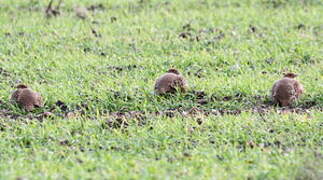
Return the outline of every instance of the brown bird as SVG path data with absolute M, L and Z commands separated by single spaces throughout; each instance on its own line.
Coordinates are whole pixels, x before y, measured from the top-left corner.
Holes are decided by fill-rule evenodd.
M 287 106 L 299 97 L 304 91 L 303 85 L 293 78 L 297 77 L 297 74 L 291 73 L 286 73 L 282 79 L 275 82 L 272 88 L 272 98 L 274 102 L 279 104 L 281 106 Z
M 188 87 L 187 82 L 183 76 L 181 75 L 180 74 L 178 70 L 174 69 L 169 69 L 166 74 L 163 75 L 156 80 L 155 85 L 155 93 L 159 95 L 169 93 L 174 93 L 178 91 L 183 92 L 185 92 L 187 88 Z
M 28 111 L 32 111 L 35 107 L 43 107 L 43 103 L 41 95 L 38 93 L 33 91 L 25 85 L 21 84 L 16 87 L 19 88 L 15 91 L 14 92 L 11 97 L 11 101 L 16 103 L 23 107 L 24 109 Z

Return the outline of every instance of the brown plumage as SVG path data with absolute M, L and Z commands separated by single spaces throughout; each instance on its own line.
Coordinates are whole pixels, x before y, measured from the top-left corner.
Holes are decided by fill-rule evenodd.
M 159 95 L 169 93 L 174 93 L 178 91 L 178 90 L 181 92 L 185 92 L 187 88 L 187 83 L 185 79 L 182 75 L 180 75 L 179 71 L 175 69 L 169 69 L 166 74 L 163 75 L 156 80 L 155 85 L 155 93 Z
M 15 91 L 14 92 L 11 97 L 11 101 L 12 101 L 18 104 L 28 111 L 32 111 L 35 107 L 42 107 L 43 105 L 42 98 L 40 94 L 36 92 L 33 91 L 25 85 L 21 85 L 23 84 L 17 86 L 17 90 Z
M 282 79 L 275 82 L 272 88 L 272 98 L 274 102 L 279 104 L 281 106 L 287 106 L 295 100 L 304 92 L 303 85 L 293 78 L 297 77 L 297 75 L 293 73 L 286 73 L 288 74 L 284 74 L 284 76 Z

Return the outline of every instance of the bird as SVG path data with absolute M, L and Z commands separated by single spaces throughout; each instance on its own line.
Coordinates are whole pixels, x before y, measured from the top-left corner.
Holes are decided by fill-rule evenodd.
M 282 79 L 275 82 L 272 88 L 271 93 L 272 98 L 274 102 L 275 103 L 280 105 L 281 106 L 288 106 L 294 101 L 300 97 L 304 92 L 304 88 L 302 84 L 295 79 L 298 75 L 294 73 L 285 73 Z
M 75 10 L 76 16 L 82 19 L 86 19 L 88 16 L 88 10 L 84 7 L 77 7 L 73 10 Z
M 16 87 L 18 89 L 14 91 L 11 97 L 11 101 L 16 103 L 22 107 L 27 111 L 31 111 L 36 107 L 43 107 L 43 100 L 40 94 L 40 93 L 35 92 L 32 90 L 27 86 L 23 84 L 21 84 Z
M 188 87 L 187 81 L 185 79 L 179 72 L 177 69 L 171 68 L 163 75 L 156 80 L 154 88 L 157 95 L 161 95 L 169 93 L 182 92 L 186 92 L 186 91 Z

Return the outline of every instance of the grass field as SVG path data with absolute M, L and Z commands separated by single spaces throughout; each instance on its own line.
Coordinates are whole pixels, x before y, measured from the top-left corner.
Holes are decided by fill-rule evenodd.
M 0 179 L 300 179 L 323 179 L 323 2 L 319 0 L 122 0 L 115 1 L 95 0 L 63 0 L 57 16 L 47 16 L 45 10 L 49 1 L 26 0 L 22 1 L 1 0 L 0 8 Z M 296 72 L 305 88 L 305 93 L 292 107 L 282 108 L 272 105 L 269 92 L 274 82 L 282 77 L 283 72 Z M 187 93 L 161 97 L 154 95 L 154 81 L 171 67 L 177 68 L 186 78 L 190 87 Z M 45 100 L 45 107 L 28 113 L 9 102 L 10 95 L 18 83 L 25 83 L 42 94 Z M 88 8 L 87 17 L 83 19 L 77 17 L 74 9 L 78 6 Z M 42 112 L 53 112 L 52 116 L 44 117 Z

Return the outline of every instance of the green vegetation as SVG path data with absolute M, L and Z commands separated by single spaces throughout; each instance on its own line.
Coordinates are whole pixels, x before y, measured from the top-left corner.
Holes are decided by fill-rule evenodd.
M 323 179 L 323 118 L 322 114 L 323 100 L 323 3 L 319 0 L 164 0 L 120 0 L 116 1 L 94 0 L 63 0 L 57 16 L 47 17 L 45 11 L 48 1 L 27 0 L 23 1 L 0 1 L 0 179 L 14 179 L 18 178 L 41 179 L 197 179 Z M 295 72 L 305 88 L 305 94 L 290 108 L 284 109 L 271 105 L 269 95 L 272 84 L 282 77 L 282 72 Z M 154 80 L 171 67 L 175 67 L 187 78 L 190 88 L 188 93 L 162 97 L 155 96 L 153 90 Z M 28 113 L 9 103 L 10 94 L 20 82 L 26 84 L 43 95 L 45 100 L 45 107 Z M 84 19 L 77 17 L 73 8 L 78 6 L 88 8 L 88 17 Z M 43 117 L 41 113 L 51 111 L 55 116 Z

